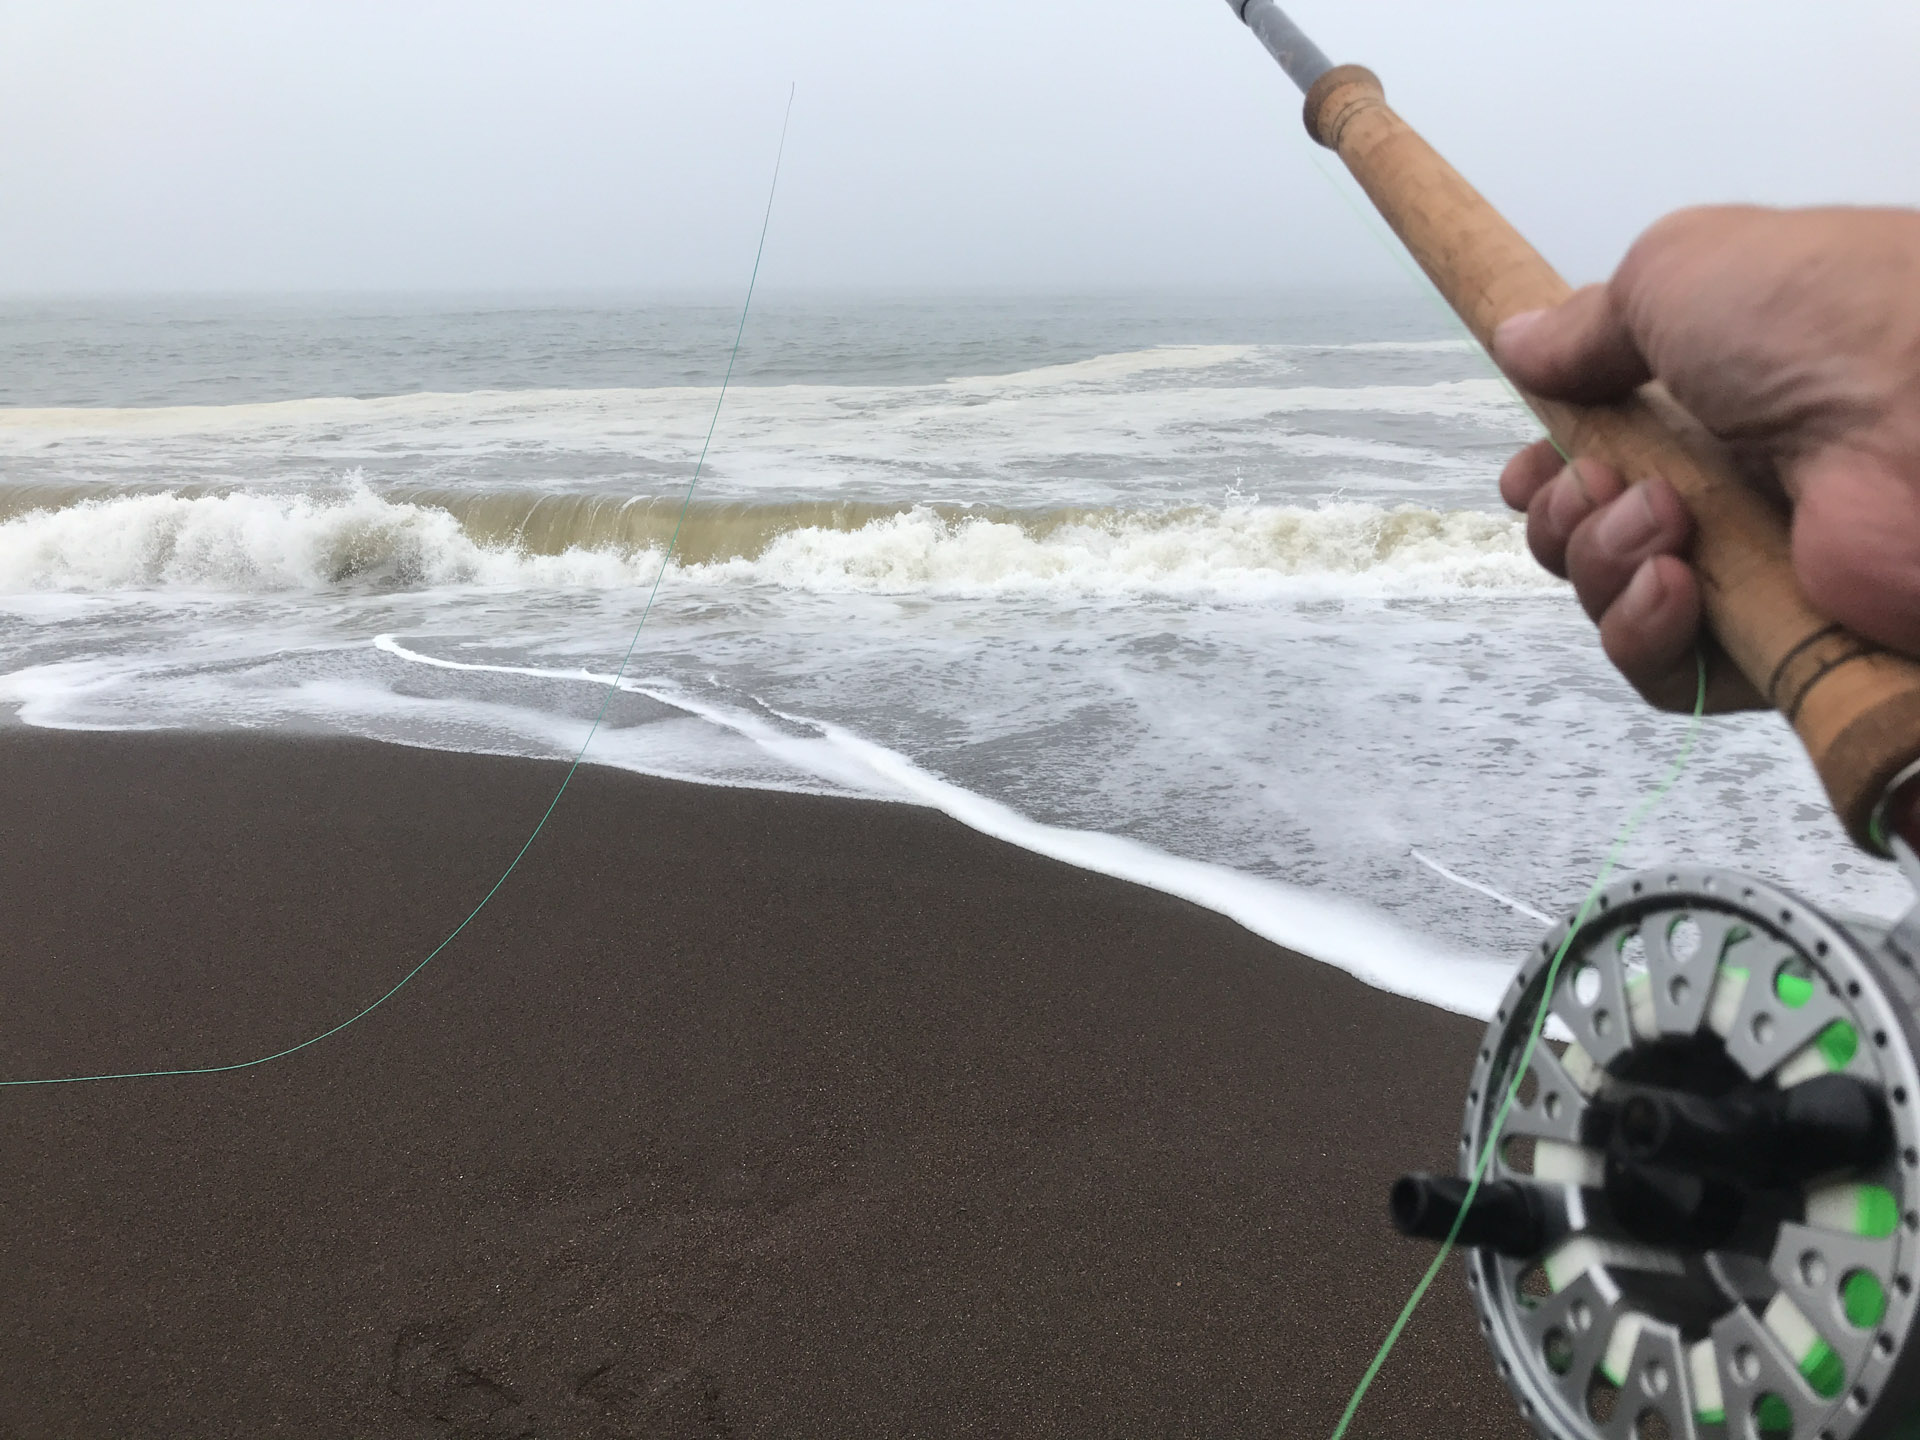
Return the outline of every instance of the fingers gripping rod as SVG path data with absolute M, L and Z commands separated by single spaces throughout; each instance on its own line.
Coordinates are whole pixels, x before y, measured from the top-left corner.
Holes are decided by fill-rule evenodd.
M 1886 652 L 1829 621 L 1812 607 L 1793 573 L 1786 517 L 1740 480 L 1725 450 L 1656 383 L 1618 406 L 1576 406 L 1528 395 L 1525 399 L 1565 454 L 1604 459 L 1632 483 L 1658 474 L 1674 486 L 1691 511 L 1697 529 L 1692 561 L 1700 577 L 1708 623 L 1725 653 L 1797 731 L 1852 839 L 1872 853 L 1885 855 L 1891 832 L 1920 829 L 1895 795 L 1920 769 L 1920 665 Z M 1360 65 L 1333 66 L 1272 0 L 1227 0 L 1306 95 L 1305 124 L 1313 139 L 1335 151 L 1476 339 L 1490 348 L 1494 328 L 1511 315 L 1559 303 L 1571 289 L 1535 249 L 1386 103 L 1379 78 Z

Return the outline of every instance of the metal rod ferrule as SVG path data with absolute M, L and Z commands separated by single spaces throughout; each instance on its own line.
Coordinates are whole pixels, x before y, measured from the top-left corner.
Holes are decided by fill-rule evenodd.
M 1333 67 L 1327 57 L 1285 14 L 1273 0 L 1227 0 L 1228 5 L 1254 33 L 1303 93 L 1307 92 L 1320 77 Z

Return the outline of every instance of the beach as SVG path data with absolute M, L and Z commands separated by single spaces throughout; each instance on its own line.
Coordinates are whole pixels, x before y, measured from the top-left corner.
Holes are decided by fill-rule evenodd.
M 1373 989 L 1183 901 L 1037 857 L 910 804 L 680 783 L 585 765 L 514 876 L 435 962 L 366 1018 L 284 1060 L 221 1073 L 1 1091 L 0 1434 L 11 1436 L 484 1436 L 1325 1435 L 1432 1252 L 1389 1231 L 1385 1188 L 1402 1169 L 1448 1167 L 1478 1023 Z M 324 1032 L 386 992 L 472 910 L 526 839 L 565 772 L 559 763 L 284 734 L 79 733 L 13 728 L 0 734 L 0 891 L 7 905 L 0 1069 L 8 1079 L 239 1063 Z M 1522 1436 L 1479 1338 L 1457 1266 L 1448 1267 L 1367 1402 L 1354 1436 Z

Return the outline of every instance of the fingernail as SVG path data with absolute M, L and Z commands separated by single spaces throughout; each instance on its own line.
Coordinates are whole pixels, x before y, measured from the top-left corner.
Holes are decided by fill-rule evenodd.
M 1500 322 L 1494 333 L 1494 349 L 1497 351 L 1516 340 L 1547 312 L 1543 309 L 1536 309 L 1517 313 Z
M 1661 607 L 1665 600 L 1666 585 L 1660 573 L 1662 568 L 1652 556 L 1641 563 L 1618 602 L 1631 614 L 1647 615 Z
M 1623 555 L 1643 547 L 1654 538 L 1659 528 L 1644 485 L 1636 485 L 1603 512 L 1596 522 L 1595 538 L 1603 550 Z
M 1586 482 L 1577 465 L 1571 464 L 1562 469 L 1551 483 L 1547 512 L 1550 523 L 1561 536 L 1568 536 L 1593 510 L 1594 502 Z

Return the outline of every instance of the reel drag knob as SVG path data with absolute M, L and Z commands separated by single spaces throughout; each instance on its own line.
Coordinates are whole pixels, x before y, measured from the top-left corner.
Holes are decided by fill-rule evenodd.
M 1831 1171 L 1873 1165 L 1885 1157 L 1892 1138 L 1885 1105 L 1876 1088 L 1855 1076 L 1828 1073 L 1789 1088 L 1718 1098 L 1650 1087 L 1627 1095 L 1612 1116 L 1612 1152 L 1627 1164 L 1667 1166 L 1724 1179 L 1749 1188 L 1806 1180 Z

